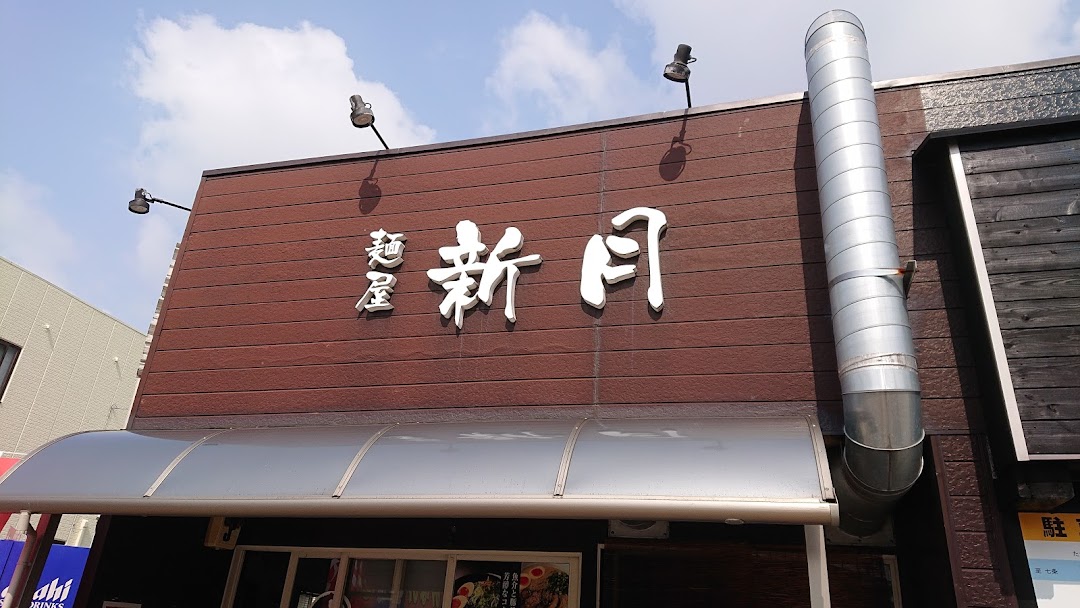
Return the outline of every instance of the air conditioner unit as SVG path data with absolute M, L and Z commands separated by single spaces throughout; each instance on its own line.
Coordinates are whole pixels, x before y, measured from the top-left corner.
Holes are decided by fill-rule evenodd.
M 204 544 L 208 547 L 220 549 L 234 549 L 240 532 L 241 522 L 240 518 L 212 517 L 208 525 Z
M 608 532 L 609 536 L 619 538 L 632 538 L 665 539 L 670 537 L 670 525 L 668 521 L 637 520 L 609 520 Z

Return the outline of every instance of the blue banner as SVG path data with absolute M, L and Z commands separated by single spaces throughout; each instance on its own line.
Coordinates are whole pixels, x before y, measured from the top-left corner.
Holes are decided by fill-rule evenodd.
M 40 578 L 36 583 L 32 606 L 36 608 L 72 608 L 88 555 L 90 549 L 83 547 L 72 547 L 60 545 L 52 545 Z M 0 540 L 0 558 L 3 564 L 0 574 L 0 598 L 7 596 L 9 584 L 20 555 L 23 545 L 22 541 Z

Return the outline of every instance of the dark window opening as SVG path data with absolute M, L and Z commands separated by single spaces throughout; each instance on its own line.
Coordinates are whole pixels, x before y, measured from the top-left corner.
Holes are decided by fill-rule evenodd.
M 6 391 L 11 374 L 21 349 L 17 346 L 6 341 L 0 340 L 0 399 L 2 399 Z

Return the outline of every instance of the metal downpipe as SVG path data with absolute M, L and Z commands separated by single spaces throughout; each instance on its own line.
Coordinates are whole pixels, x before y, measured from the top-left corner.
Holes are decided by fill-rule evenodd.
M 820 15 L 809 28 L 805 41 L 805 58 L 835 347 L 843 399 L 846 440 L 841 461 L 832 466 L 841 514 L 841 529 L 862 536 L 880 530 L 896 501 L 913 485 L 922 471 L 922 429 L 919 379 L 901 275 L 878 118 L 863 25 L 853 14 L 838 10 Z
M 31 513 L 23 510 L 19 515 L 15 529 L 17 536 L 24 535 L 24 543 L 14 569 L 7 589 L 7 593 L 0 604 L 0 608 L 11 608 L 18 599 L 24 595 L 24 588 L 28 585 L 32 585 L 33 581 L 28 580 L 28 575 L 33 565 L 33 555 L 37 542 L 37 532 L 30 521 Z

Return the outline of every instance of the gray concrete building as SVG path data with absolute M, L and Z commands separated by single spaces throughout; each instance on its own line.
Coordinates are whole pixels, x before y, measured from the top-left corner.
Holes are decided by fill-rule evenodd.
M 137 373 L 146 335 L 8 260 L 0 258 L 0 426 L 0 457 L 21 457 L 48 441 L 75 432 L 94 429 L 119 429 L 125 427 L 138 383 Z M 82 544 L 89 543 L 95 516 L 66 516 L 59 527 L 57 540 L 73 542 L 80 529 L 84 529 Z M 0 538 L 12 538 L 13 531 L 8 524 L 0 533 Z

